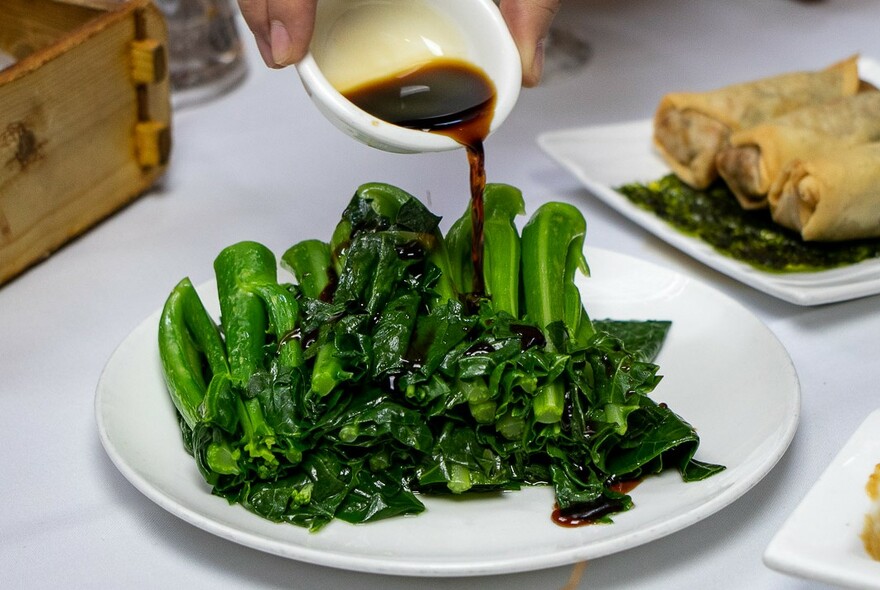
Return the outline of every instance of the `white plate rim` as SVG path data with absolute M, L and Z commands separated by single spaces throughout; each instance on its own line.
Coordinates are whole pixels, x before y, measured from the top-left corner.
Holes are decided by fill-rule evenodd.
M 416 576 L 468 576 L 513 573 L 569 564 L 606 555 L 649 542 L 687 527 L 715 513 L 745 494 L 773 468 L 787 449 L 796 431 L 800 414 L 800 389 L 796 373 L 790 358 L 776 337 L 750 312 L 737 302 L 711 287 L 667 269 L 620 254 L 588 247 L 587 254 L 592 266 L 605 259 L 634 268 L 650 269 L 676 279 L 680 288 L 706 294 L 726 310 L 738 313 L 762 331 L 762 338 L 780 359 L 779 377 L 785 385 L 778 408 L 783 418 L 771 433 L 743 464 L 705 481 L 717 481 L 719 488 L 695 508 L 616 538 L 569 546 L 549 554 L 507 556 L 486 554 L 476 561 L 464 563 L 409 559 L 405 556 L 369 557 L 325 549 L 315 549 L 302 542 L 281 542 L 254 531 L 267 522 L 236 505 L 229 509 L 242 511 L 247 519 L 254 519 L 255 528 L 246 530 L 206 515 L 204 506 L 183 504 L 138 471 L 137 459 L 113 436 L 115 416 L 107 409 L 115 393 L 106 383 L 109 374 L 119 366 L 146 331 L 154 339 L 158 310 L 139 325 L 120 345 L 107 362 L 98 384 L 95 399 L 96 418 L 101 443 L 114 465 L 137 489 L 162 508 L 196 527 L 239 544 L 277 555 L 319 565 L 369 573 Z M 190 463 L 191 470 L 196 470 L 192 459 L 184 454 L 178 437 L 174 442 Z M 414 522 L 425 518 L 425 514 L 398 520 Z M 204 488 L 205 501 L 218 501 Z M 539 490 L 527 489 L 515 494 L 539 494 Z M 358 532 L 382 523 L 357 526 Z M 163 389 L 161 403 L 171 407 Z M 267 524 L 288 527 L 288 531 L 301 531 L 296 526 Z M 678 478 L 677 474 L 668 473 L 657 480 L 670 477 Z M 721 482 L 729 471 L 731 479 Z M 549 507 L 542 507 L 549 517 Z

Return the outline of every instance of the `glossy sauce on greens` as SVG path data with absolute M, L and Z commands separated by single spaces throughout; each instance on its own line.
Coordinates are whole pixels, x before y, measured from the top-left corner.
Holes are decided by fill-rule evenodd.
M 484 141 L 489 132 L 496 100 L 495 86 L 485 73 L 474 65 L 461 60 L 445 58 L 435 60 L 403 72 L 356 87 L 344 93 L 347 99 L 363 110 L 383 120 L 403 127 L 437 133 L 451 137 L 466 148 L 469 166 L 470 203 L 473 234 L 471 256 L 474 267 L 474 297 L 481 297 L 485 289 L 483 279 L 483 194 L 486 183 Z
M 454 139 L 466 148 L 469 166 L 470 204 L 472 232 L 471 258 L 474 270 L 473 292 L 467 295 L 472 303 L 484 295 L 483 266 L 483 228 L 484 220 L 483 195 L 486 183 L 484 141 L 489 132 L 496 98 L 494 86 L 482 71 L 465 62 L 447 59 L 429 63 L 405 72 L 369 83 L 345 93 L 346 98 L 363 110 L 382 120 L 408 128 L 443 134 Z M 566 510 L 554 509 L 551 518 L 558 526 L 573 527 L 595 523 L 607 515 L 619 512 L 625 507 L 628 499 L 603 497 L 591 503 L 577 505 Z M 511 325 L 511 331 L 519 336 L 523 349 L 545 345 L 542 331 L 528 325 Z M 476 343 L 464 352 L 464 358 L 489 354 L 495 350 L 488 343 Z M 406 362 L 410 369 L 420 367 L 424 361 L 424 351 L 411 347 Z M 609 482 L 609 489 L 626 495 L 639 481 Z
M 604 497 L 600 497 L 593 503 L 576 505 L 566 510 L 561 509 L 556 505 L 551 516 L 553 522 L 563 527 L 572 528 L 587 525 L 594 524 L 603 517 L 621 511 L 622 501 Z M 610 490 L 626 495 L 641 483 L 640 479 L 616 481 L 608 486 Z

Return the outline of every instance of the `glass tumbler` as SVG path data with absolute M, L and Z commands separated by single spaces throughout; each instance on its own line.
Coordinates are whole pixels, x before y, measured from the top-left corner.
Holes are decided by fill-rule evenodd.
M 172 104 L 176 107 L 184 107 L 204 102 L 220 96 L 235 88 L 244 79 L 247 69 L 243 53 L 243 48 L 236 26 L 234 12 L 229 0 L 154 0 L 164 15 L 168 26 L 169 71 L 172 94 Z

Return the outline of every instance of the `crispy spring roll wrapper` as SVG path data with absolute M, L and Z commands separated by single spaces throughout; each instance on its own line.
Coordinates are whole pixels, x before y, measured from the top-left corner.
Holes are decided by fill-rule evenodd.
M 852 146 L 880 140 L 880 92 L 872 90 L 820 104 L 799 109 L 756 126 L 733 133 L 730 138 L 730 145 L 721 150 L 716 159 L 717 170 L 744 209 L 757 209 L 767 207 L 767 195 L 773 182 L 787 163 L 795 159 L 808 160 L 826 151 L 845 149 Z
M 839 150 L 832 150 L 809 160 L 794 160 L 785 166 L 784 170 L 771 187 L 768 197 L 771 214 L 775 222 L 798 232 L 805 241 L 839 241 L 880 236 L 880 143 L 870 143 Z
M 662 98 L 654 117 L 654 145 L 675 174 L 688 184 L 696 188 L 705 188 L 717 178 L 716 155 L 727 144 L 731 133 L 805 106 L 855 94 L 859 90 L 858 57 L 854 56 L 820 71 L 789 73 L 700 93 L 671 93 Z

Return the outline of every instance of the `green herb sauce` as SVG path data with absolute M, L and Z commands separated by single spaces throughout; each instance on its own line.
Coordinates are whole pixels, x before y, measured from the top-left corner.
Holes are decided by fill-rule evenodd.
M 671 174 L 648 184 L 632 183 L 615 189 L 636 205 L 653 213 L 681 232 L 701 239 L 722 254 L 739 260 L 761 270 L 779 273 L 819 271 L 851 264 L 880 256 L 880 239 L 860 240 L 841 242 L 806 242 L 796 233 L 774 223 L 768 210 L 747 211 L 741 208 L 727 186 L 719 182 L 704 190 L 693 189 Z

